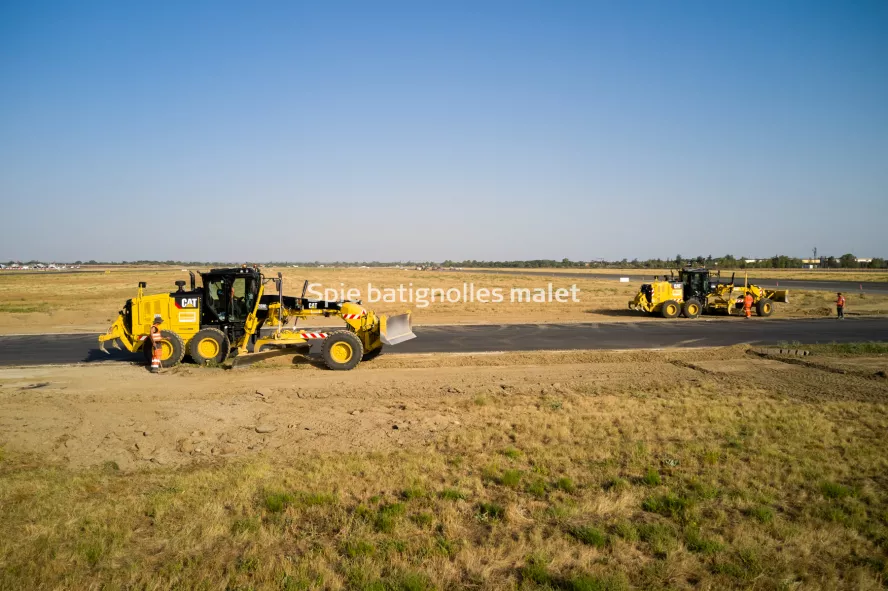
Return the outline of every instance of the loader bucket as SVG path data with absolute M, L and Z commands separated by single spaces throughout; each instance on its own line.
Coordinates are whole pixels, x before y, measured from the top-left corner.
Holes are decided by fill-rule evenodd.
M 404 314 L 393 316 L 381 316 L 380 323 L 380 338 L 383 344 L 388 345 L 396 345 L 402 342 L 415 338 L 416 336 L 412 331 L 412 326 L 409 312 Z
M 788 290 L 766 290 L 766 296 L 770 299 L 775 302 L 782 303 L 788 303 Z

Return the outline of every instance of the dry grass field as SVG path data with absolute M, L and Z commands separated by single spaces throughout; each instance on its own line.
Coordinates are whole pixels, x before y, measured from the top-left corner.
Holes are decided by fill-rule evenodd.
M 467 272 L 424 272 L 383 268 L 283 268 L 287 294 L 298 294 L 305 279 L 321 285 L 320 289 L 346 290 L 352 287 L 360 291 L 368 307 L 382 313 L 399 313 L 411 308 L 416 324 L 583 322 L 588 321 L 635 321 L 649 319 L 627 310 L 627 303 L 639 288 L 638 284 L 621 284 L 616 280 L 588 279 L 559 276 L 557 271 L 542 271 L 537 275 L 482 274 Z M 107 329 L 126 299 L 135 296 L 138 281 L 148 281 L 148 294 L 174 290 L 174 280 L 188 280 L 188 275 L 179 268 L 147 268 L 143 269 L 114 269 L 107 273 L 54 274 L 50 273 L 0 274 L 0 334 L 52 332 L 102 332 Z M 463 284 L 473 284 L 476 288 L 501 289 L 505 296 L 504 303 L 458 302 L 433 302 L 424 307 L 414 298 L 413 303 L 368 302 L 368 283 L 377 288 L 434 288 L 463 290 Z M 792 292 L 789 305 L 777 305 L 776 317 L 807 316 L 822 316 L 831 314 L 833 295 L 825 292 Z M 511 288 L 546 288 L 550 281 L 555 289 L 566 289 L 575 284 L 579 290 L 578 302 L 548 303 L 510 303 L 509 296 Z M 847 308 L 847 315 L 888 313 L 888 296 L 864 293 L 851 293 Z M 279 270 L 273 268 L 264 270 L 271 277 Z
M 384 356 L 349 373 L 328 372 L 303 358 L 236 371 L 185 366 L 153 376 L 130 364 L 0 369 L 0 589 L 653 589 L 881 589 L 888 578 L 888 454 L 884 442 L 888 423 L 888 348 L 878 345 L 817 347 L 805 359 L 764 358 L 744 348 L 650 352 L 592 352 L 485 355 Z

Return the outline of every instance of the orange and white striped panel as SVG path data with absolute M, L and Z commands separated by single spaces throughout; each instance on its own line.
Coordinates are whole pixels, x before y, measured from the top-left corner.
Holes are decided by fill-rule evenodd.
M 300 336 L 305 339 L 322 339 L 327 338 L 329 333 L 301 333 Z
M 365 316 L 366 316 L 366 311 L 362 311 L 362 313 L 358 314 L 342 314 L 342 318 L 347 320 L 354 319 L 359 319 Z

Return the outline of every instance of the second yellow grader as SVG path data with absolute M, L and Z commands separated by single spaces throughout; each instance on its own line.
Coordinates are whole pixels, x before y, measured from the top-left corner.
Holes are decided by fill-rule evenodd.
M 735 284 L 733 273 L 729 282 L 721 283 L 720 274 L 713 275 L 707 268 L 686 268 L 680 270 L 677 277 L 672 273 L 670 278 L 642 285 L 640 290 L 629 304 L 629 309 L 669 318 L 674 318 L 680 315 L 689 318 L 695 318 L 701 314 L 718 314 L 739 315 L 743 313 L 743 299 L 748 292 L 752 297 L 754 308 L 758 316 L 767 317 L 773 313 L 775 302 L 788 303 L 788 290 L 772 290 L 749 284 L 746 278 L 742 284 Z

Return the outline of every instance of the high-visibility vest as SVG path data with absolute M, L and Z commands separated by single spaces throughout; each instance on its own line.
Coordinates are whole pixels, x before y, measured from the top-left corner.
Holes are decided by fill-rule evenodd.
M 752 306 L 753 302 L 753 297 L 750 295 L 746 295 L 744 298 L 744 307 L 749 308 Z
M 836 303 L 838 307 L 844 307 L 845 303 L 845 297 L 843 296 L 839 296 Z
M 150 336 L 152 341 L 154 345 L 158 345 L 162 341 L 162 337 L 160 333 L 160 328 L 156 325 L 152 325 L 150 332 Z

